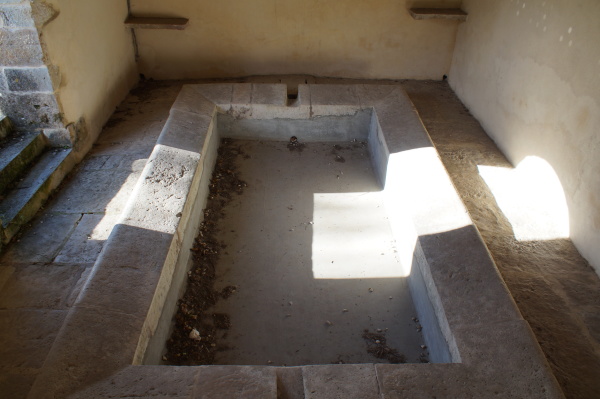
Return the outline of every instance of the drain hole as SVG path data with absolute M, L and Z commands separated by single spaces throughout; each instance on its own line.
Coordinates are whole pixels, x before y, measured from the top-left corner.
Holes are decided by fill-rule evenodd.
M 298 94 L 296 93 L 288 93 L 287 96 L 288 100 L 296 100 L 298 98 Z

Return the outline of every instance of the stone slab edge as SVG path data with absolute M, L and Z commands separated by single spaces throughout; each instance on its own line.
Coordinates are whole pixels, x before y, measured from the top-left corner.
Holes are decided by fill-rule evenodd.
M 160 304 L 153 292 L 164 290 L 176 258 L 181 247 L 180 222 L 188 219 L 190 191 L 194 181 L 193 173 L 198 169 L 208 131 L 213 124 L 216 113 L 247 111 L 235 114 L 239 117 L 260 117 L 269 105 L 286 117 L 295 113 L 314 117 L 352 112 L 357 109 L 373 108 L 390 153 L 433 146 L 402 87 L 347 85 L 301 85 L 295 107 L 287 107 L 285 85 L 252 84 L 185 85 L 173 107 L 171 114 L 148 163 L 125 210 L 120 224 L 142 231 L 157 230 L 171 242 L 155 246 L 162 253 L 139 254 L 141 261 L 149 256 L 166 261 L 158 270 L 145 270 L 127 255 L 132 246 L 119 241 L 119 228 L 113 231 L 86 285 L 70 312 L 28 397 L 33 398 L 77 397 L 90 389 L 103 388 L 97 397 L 154 396 L 144 385 L 159 370 L 170 372 L 177 369 L 169 366 L 138 366 L 146 342 L 153 333 Z M 483 247 L 475 254 L 485 267 L 479 272 L 476 265 L 464 265 L 452 251 L 449 259 L 432 249 L 431 241 L 419 236 L 415 252 L 426 260 L 422 270 L 431 283 L 428 288 L 437 298 L 438 312 L 454 302 L 453 313 L 446 315 L 451 334 L 459 350 L 462 363 L 413 365 L 330 365 L 302 367 L 305 397 L 336 397 L 336 387 L 352 397 L 399 397 L 397 391 L 417 392 L 423 385 L 435 390 L 444 387 L 462 397 L 477 396 L 486 398 L 491 392 L 518 397 L 559 398 L 563 396 L 527 323 L 522 320 L 507 291 L 477 232 L 469 223 L 461 233 L 469 240 L 479 241 Z M 160 388 L 173 391 L 172 397 L 204 397 L 217 384 L 225 388 L 237 386 L 228 397 L 277 397 L 277 377 L 270 367 L 201 366 L 187 368 L 180 378 L 162 383 Z M 136 299 L 134 308 L 123 304 L 132 291 L 149 288 L 124 280 L 93 284 L 106 268 L 136 268 L 150 276 L 154 290 Z M 460 309 L 465 300 L 482 293 L 490 282 L 495 286 L 494 293 L 504 305 L 505 313 L 497 319 L 476 319 L 468 315 L 474 308 Z M 182 199 L 170 204 L 164 213 L 160 201 L 150 212 L 139 209 L 140 201 L 163 191 L 165 179 L 174 184 Z M 453 236 L 429 234 L 437 245 L 452 245 Z M 88 300 L 98 294 L 111 294 L 101 307 Z M 444 273 L 447 263 L 457 279 L 448 279 Z M 195 130 L 201 142 L 193 140 L 194 127 L 202 120 L 201 131 Z M 120 329 L 125 336 L 115 342 L 113 330 Z M 172 174 L 172 166 L 180 161 L 185 167 Z M 160 159 L 169 159 L 170 168 L 160 167 Z M 114 378 L 125 375 L 123 384 L 114 384 Z M 408 111 L 398 115 L 399 106 L 408 106 Z M 455 292 L 465 283 L 470 290 Z M 327 396 L 315 396 L 313 392 L 327 392 Z M 361 378 L 353 378 L 358 366 Z M 194 149 L 181 147 L 194 142 Z M 192 387 L 187 391 L 177 391 L 184 386 Z M 107 285 L 114 284 L 109 291 L 104 291 Z M 446 171 L 436 166 L 438 174 Z M 341 386 L 342 382 L 357 389 Z M 248 396 L 262 391 L 261 396 Z M 394 132 L 408 136 L 399 138 Z M 364 389 L 377 390 L 365 394 Z M 447 290 L 440 286 L 449 283 Z

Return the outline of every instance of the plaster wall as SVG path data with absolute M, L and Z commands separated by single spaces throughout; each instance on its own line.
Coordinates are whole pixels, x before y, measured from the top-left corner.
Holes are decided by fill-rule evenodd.
M 300 0 L 237 0 L 215 1 L 181 0 L 169 2 L 161 0 L 131 0 L 132 15 L 141 16 L 164 16 L 189 18 L 189 26 L 184 31 L 156 30 L 136 30 L 140 59 L 140 73 L 156 79 L 209 78 L 275 74 L 305 74 L 346 78 L 417 79 L 440 79 L 449 72 L 458 22 L 442 20 L 414 21 L 407 11 L 411 6 L 458 6 L 460 1 L 453 0 L 430 1 L 394 0 L 354 0 L 338 1 Z
M 600 23 L 600 3 L 596 0 L 517 0 L 503 1 L 481 0 L 465 0 L 462 7 L 470 16 L 458 29 L 457 40 L 449 77 L 451 87 L 515 166 L 528 156 L 539 156 L 551 165 L 561 182 L 569 210 L 570 236 L 582 255 L 600 272 L 600 142 Z
M 133 45 L 130 31 L 124 27 L 123 23 L 128 13 L 126 0 L 49 0 L 44 2 L 46 7 L 41 8 L 42 12 L 47 12 L 48 5 L 53 9 L 54 17 L 41 28 L 41 39 L 45 48 L 46 64 L 55 69 L 55 86 L 64 117 L 65 125 L 75 122 L 76 134 L 76 148 L 84 154 L 95 140 L 114 109 L 125 97 L 137 80 L 137 70 Z

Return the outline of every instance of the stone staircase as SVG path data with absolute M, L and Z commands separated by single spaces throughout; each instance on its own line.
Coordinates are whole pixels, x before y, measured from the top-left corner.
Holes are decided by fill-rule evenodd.
M 66 161 L 71 152 L 71 148 L 55 148 L 50 145 L 45 135 L 41 132 L 23 132 L 15 131 L 8 117 L 0 117 L 0 250 L 13 238 L 23 225 L 30 221 L 49 196 L 52 190 L 56 188 L 67 172 Z

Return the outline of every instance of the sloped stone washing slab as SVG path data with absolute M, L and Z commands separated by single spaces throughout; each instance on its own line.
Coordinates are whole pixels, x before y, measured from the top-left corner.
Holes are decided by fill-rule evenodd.
M 95 397 L 135 397 L 330 398 L 466 397 L 489 397 L 558 398 L 563 396 L 526 322 L 522 318 L 458 196 L 410 100 L 401 87 L 369 85 L 299 85 L 297 100 L 289 106 L 285 84 L 215 84 L 184 86 L 119 223 L 115 226 L 87 282 L 66 320 L 31 391 L 30 398 Z M 289 368 L 257 366 L 205 366 L 191 367 L 151 366 L 160 354 L 160 342 L 186 273 L 190 247 L 198 227 L 220 135 L 235 137 L 255 128 L 264 131 L 266 120 L 312 124 L 356 116 L 368 119 L 370 151 L 383 186 L 388 211 L 403 265 L 410 265 L 411 288 L 434 364 L 374 365 L 317 365 Z M 282 125 L 265 134 L 277 134 Z M 306 140 L 320 140 L 319 134 Z

